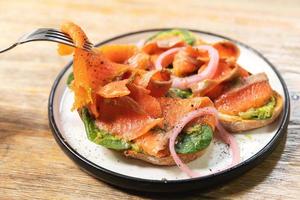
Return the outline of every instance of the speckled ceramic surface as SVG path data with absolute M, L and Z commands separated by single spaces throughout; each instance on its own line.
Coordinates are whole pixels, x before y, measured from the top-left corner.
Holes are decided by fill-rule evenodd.
M 52 119 L 50 119 L 50 125 L 55 123 L 54 134 L 59 134 L 58 140 L 63 140 L 76 156 L 83 158 L 94 165 L 112 172 L 118 175 L 126 175 L 123 177 L 131 177 L 143 180 L 159 181 L 164 180 L 171 181 L 188 180 L 189 178 L 176 167 L 162 167 L 156 166 L 137 160 L 128 159 L 121 154 L 92 143 L 87 139 L 83 124 L 81 121 L 77 112 L 72 112 L 71 108 L 73 101 L 73 95 L 66 85 L 66 81 L 68 74 L 73 70 L 69 67 L 61 73 L 56 82 L 51 94 L 49 104 L 51 107 L 49 115 Z M 268 126 L 251 131 L 235 134 L 240 149 L 241 157 L 241 163 L 230 170 L 233 170 L 248 163 L 272 146 L 271 143 L 281 134 L 284 123 L 287 117 L 287 113 L 289 108 L 287 92 L 284 83 L 269 62 L 254 50 L 245 45 L 238 43 L 241 52 L 238 63 L 252 73 L 266 72 L 269 78 L 272 88 L 283 96 L 285 106 L 281 115 L 274 123 Z M 205 155 L 189 163 L 190 168 L 207 177 L 208 174 L 223 175 L 222 169 L 230 163 L 231 159 L 231 155 L 227 145 L 215 139 L 208 148 Z M 107 43 L 135 43 L 140 40 L 148 37 L 156 32 L 152 30 L 129 34 L 107 41 Z M 203 32 L 194 32 L 204 40 L 210 42 L 215 42 L 225 39 L 220 36 Z

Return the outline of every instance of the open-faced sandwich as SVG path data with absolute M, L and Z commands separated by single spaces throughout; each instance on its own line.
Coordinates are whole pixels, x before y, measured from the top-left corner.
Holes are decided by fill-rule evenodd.
M 224 89 L 218 97 L 214 99 L 214 103 L 216 108 L 219 112 L 219 117 L 222 123 L 227 130 L 234 132 L 239 132 L 252 129 L 258 128 L 269 124 L 275 120 L 281 112 L 283 105 L 283 101 L 281 96 L 275 91 L 271 87 L 268 81 L 268 79 L 265 73 L 261 73 L 242 78 L 238 78 L 226 84 L 226 89 Z
M 145 44 L 147 51 L 153 53 L 158 52 L 159 56 L 155 64 L 156 69 L 169 68 L 172 74 L 172 86 L 170 90 L 171 94 L 176 94 L 182 97 L 194 96 L 205 96 L 210 98 L 219 112 L 219 119 L 226 129 L 233 132 L 238 132 L 258 128 L 269 124 L 275 120 L 282 111 L 283 104 L 282 97 L 275 91 L 271 87 L 268 81 L 268 77 L 263 73 L 253 75 L 240 66 L 237 62 L 240 53 L 238 47 L 234 44 L 227 41 L 223 41 L 212 44 L 208 44 L 201 40 L 189 39 L 188 41 L 194 41 L 194 46 L 175 47 L 161 53 L 160 50 L 154 48 L 150 51 L 148 50 L 151 42 Z M 171 38 L 175 35 L 172 31 L 168 31 L 155 35 L 154 40 L 161 34 L 166 38 Z M 218 62 L 217 66 L 212 64 L 212 59 Z M 169 33 L 169 37 L 165 36 Z
M 83 49 L 84 44 L 89 40 L 80 27 L 72 23 L 64 23 L 61 30 L 70 36 L 77 47 L 71 48 L 64 45 L 59 45 L 59 54 L 64 55 L 74 54 L 73 73 L 69 76 L 68 85 L 74 93 L 74 101 L 73 110 L 77 110 L 85 126 L 88 139 L 107 148 L 123 152 L 126 156 L 142 160 L 157 165 L 177 165 L 191 177 L 198 176 L 184 164 L 198 158 L 212 142 L 214 137 L 221 139 L 230 146 L 232 153 L 232 165 L 239 163 L 239 149 L 233 136 L 226 131 L 222 126 L 231 131 L 243 131 L 263 126 L 272 122 L 282 110 L 282 99 L 271 87 L 265 74 L 252 75 L 237 64 L 239 49 L 235 44 L 225 41 L 212 44 L 207 43 L 196 37 L 190 32 L 182 29 L 176 29 L 160 32 L 137 44 L 107 44 L 88 51 Z

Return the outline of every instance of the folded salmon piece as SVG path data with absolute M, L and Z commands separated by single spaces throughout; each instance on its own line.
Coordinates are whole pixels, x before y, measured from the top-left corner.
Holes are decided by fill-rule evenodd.
M 118 63 L 123 64 L 131 57 L 138 53 L 138 49 L 136 45 L 130 44 L 108 44 L 98 47 L 97 50 L 99 51 L 107 58 L 111 61 L 114 62 Z
M 151 56 L 141 51 L 139 51 L 128 59 L 125 63 L 129 65 L 135 67 L 133 68 L 148 70 L 153 69 L 153 65 L 154 65 L 151 60 Z
M 150 95 L 150 91 L 138 85 L 134 84 L 129 84 L 128 87 L 130 92 L 129 97 L 130 97 L 137 102 L 137 103 L 145 112 L 151 116 L 151 117 L 156 118 L 162 117 L 162 111 L 161 106 L 159 103 L 158 99 Z
M 75 47 L 80 48 L 82 48 L 87 41 L 88 43 L 88 39 L 86 35 L 82 29 L 77 25 L 71 22 L 66 22 L 61 25 L 61 31 L 69 35 L 74 43 Z M 74 47 L 71 47 L 67 45 L 62 44 L 58 44 L 58 53 L 61 55 L 69 55 L 74 52 Z
M 154 97 L 160 97 L 165 96 L 165 95 L 168 91 L 170 88 L 172 83 L 171 80 L 171 76 L 169 71 L 165 70 L 154 70 L 150 71 L 146 71 L 138 77 L 135 78 L 134 82 L 138 85 L 147 89 L 150 91 L 150 95 Z
M 127 84 L 128 84 L 130 80 L 128 79 L 123 79 L 123 80 L 111 82 L 105 85 L 99 89 L 100 90 L 96 93 L 105 98 L 114 98 L 119 97 L 126 96 L 130 94 L 130 90 L 128 89 Z
M 173 72 L 175 76 L 182 77 L 189 75 L 190 75 L 198 70 L 204 63 L 203 61 L 197 59 L 197 58 L 199 55 L 199 51 L 194 48 L 190 46 L 188 46 L 186 47 L 181 49 L 175 54 L 173 62 Z
M 240 68 L 233 60 L 227 59 L 220 59 L 216 72 L 212 78 L 213 79 L 207 79 L 198 83 L 192 85 L 191 88 L 194 94 L 198 96 L 206 96 L 210 97 L 218 95 L 219 92 L 217 91 L 219 85 L 219 88 L 222 87 L 222 83 L 226 81 L 229 81 L 241 75 L 239 73 L 239 68 Z
M 253 75 L 241 80 L 240 83 L 233 84 L 226 92 L 221 95 L 214 101 L 215 105 L 219 112 L 232 115 L 236 115 L 240 112 L 243 112 L 251 108 L 257 108 L 262 106 L 266 104 L 270 99 L 274 93 L 268 81 L 268 79 L 265 73 L 261 73 L 259 74 Z
M 219 41 L 221 42 L 214 43 L 212 46 L 218 51 L 220 58 L 228 58 L 232 59 L 237 60 L 240 54 L 240 50 L 239 49 L 234 43 L 227 41 Z
M 115 77 L 119 76 L 129 70 L 130 66 L 126 65 L 114 63 L 109 60 L 99 52 L 90 51 L 90 52 L 83 50 L 79 48 L 76 48 L 74 54 L 73 71 L 74 75 L 74 79 L 73 83 L 72 88 L 75 94 L 75 98 L 74 109 L 81 108 L 89 103 L 92 103 L 95 99 L 95 93 L 99 91 L 103 86 L 111 82 Z
M 141 69 L 137 69 L 129 65 L 116 63 L 110 60 L 100 51 L 94 51 L 88 52 L 78 48 L 76 48 L 74 54 L 74 62 L 73 66 L 74 80 L 72 88 L 75 93 L 75 98 L 74 109 L 82 108 L 84 106 L 95 101 L 95 95 L 99 95 L 105 98 L 114 98 L 129 95 L 130 93 L 127 86 L 130 82 L 134 82 L 138 85 L 144 87 L 150 91 L 150 95 L 155 97 L 164 96 L 171 86 L 170 75 L 167 71 L 152 71 L 148 72 Z
M 101 113 L 96 120 L 96 123 L 99 128 L 107 131 L 127 141 L 133 140 L 141 136 L 146 133 L 151 129 L 161 123 L 163 119 L 161 118 L 152 118 L 138 103 L 128 96 L 116 98 L 110 99 L 106 99 L 100 98 L 97 104 Z
M 144 52 L 151 55 L 155 54 L 159 54 L 171 48 L 177 47 L 181 47 L 186 45 L 184 41 L 178 37 L 170 37 L 172 38 L 167 38 L 160 40 L 156 41 L 152 41 L 148 42 L 144 45 L 142 49 L 143 51 Z
M 152 63 L 150 59 L 152 57 L 146 53 L 140 50 L 136 45 L 132 44 L 108 44 L 97 48 L 96 50 L 100 52 L 111 61 L 114 62 L 122 64 L 127 64 L 135 68 L 140 69 L 147 70 L 152 68 Z
M 228 41 L 222 41 L 211 45 L 218 51 L 219 57 L 220 57 L 217 69 L 213 77 L 190 85 L 190 88 L 195 96 L 207 96 L 211 98 L 218 96 L 222 91 L 224 86 L 223 82 L 229 81 L 237 77 L 244 77 L 250 75 L 247 71 L 241 67 L 236 63 L 240 53 L 238 47 L 234 44 Z M 175 55 L 173 61 L 168 61 L 168 63 L 172 63 L 173 67 L 172 74 L 178 77 L 183 77 L 192 75 L 198 73 L 202 73 L 207 67 L 210 59 L 207 52 L 196 48 L 191 46 L 189 46 L 180 49 Z
M 147 133 L 133 141 L 147 154 L 156 157 L 161 157 L 168 156 L 169 154 L 168 146 L 169 136 L 167 132 L 174 128 L 179 120 L 186 114 L 194 110 L 205 107 L 209 106 L 213 106 L 213 102 L 209 98 L 205 97 L 198 97 L 186 99 L 172 98 L 162 97 L 158 99 L 162 109 L 163 127 L 158 127 L 149 131 L 148 133 Z M 210 115 L 205 115 L 194 120 L 189 123 L 186 128 L 191 126 L 195 124 L 205 124 L 210 125 L 214 130 L 215 124 L 215 120 L 214 116 Z

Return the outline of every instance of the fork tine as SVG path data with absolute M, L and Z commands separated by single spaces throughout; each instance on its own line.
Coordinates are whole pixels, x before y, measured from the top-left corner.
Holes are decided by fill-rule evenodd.
M 45 39 L 46 37 L 49 41 L 50 40 L 61 43 L 71 46 L 75 47 L 74 43 L 72 42 L 74 41 L 67 40 L 63 38 L 52 35 L 45 35 Z
M 71 42 L 73 42 L 72 38 L 67 34 L 54 29 L 53 30 L 49 30 L 46 35 L 46 36 L 51 35 L 56 36 L 54 37 L 64 38 L 70 41 Z M 94 46 L 93 45 L 90 41 L 86 40 L 88 41 L 85 41 L 84 47 L 90 49 Z
M 18 41 L 21 43 L 23 43 L 31 41 L 38 41 L 47 40 L 64 44 L 75 47 L 75 45 L 71 37 L 67 34 L 55 29 L 47 28 L 41 28 L 23 37 L 22 40 Z M 86 50 L 91 50 L 93 46 L 89 41 L 85 41 L 85 43 L 83 47 L 82 48 Z
M 35 37 L 37 38 L 31 38 L 27 40 L 25 40 L 17 44 L 21 44 L 34 41 L 49 41 L 53 42 L 60 43 L 70 46 L 75 47 L 73 43 L 69 42 L 59 39 L 52 37 L 47 37 L 41 38 Z
M 93 47 L 93 44 L 85 42 L 84 46 L 86 46 Z
M 93 42 L 92 44 L 88 39 L 86 42 L 86 43 L 92 46 L 93 46 Z
M 51 34 L 45 34 L 45 37 L 52 37 L 58 39 L 60 39 L 67 42 L 73 43 L 73 40 L 70 39 L 59 35 Z
M 46 34 L 53 35 L 63 37 L 67 39 L 72 40 L 72 39 L 69 35 L 62 32 L 61 32 L 54 30 L 50 30 L 44 33 Z
M 67 38 L 71 39 L 71 38 L 68 34 L 61 32 L 57 30 L 53 30 L 55 29 L 51 30 L 48 30 L 47 33 L 50 34 L 59 35 L 63 37 L 67 37 Z
M 75 45 L 72 39 L 69 35 L 62 32 L 58 30 L 50 28 L 40 28 L 35 30 L 20 37 L 17 42 L 13 44 L 7 48 L 3 49 L 0 49 L 0 53 L 4 52 L 13 48 L 20 44 L 23 44 L 28 42 L 37 41 L 50 41 L 60 43 L 71 46 L 75 47 Z M 86 40 L 82 48 L 83 49 L 89 51 L 93 48 L 93 44 L 87 40 Z
M 53 39 L 54 37 L 55 41 L 65 44 L 75 47 L 75 43 L 74 45 L 73 41 L 70 40 L 63 37 L 58 36 L 60 35 L 46 34 L 45 36 L 52 39 Z M 92 48 L 93 47 L 89 44 L 85 43 L 83 47 L 83 49 L 87 50 L 91 50 Z M 63 41 L 58 41 L 61 40 Z
M 91 50 L 92 48 L 92 46 L 88 45 L 85 44 L 83 47 L 83 48 Z
M 49 38 L 49 37 L 51 38 L 55 38 L 57 40 L 62 40 L 71 44 L 73 45 L 71 46 L 75 46 L 75 45 L 72 40 L 66 38 L 59 35 L 51 34 L 46 34 L 45 36 Z M 92 49 L 92 45 L 91 44 L 85 43 L 83 47 L 83 49 L 90 50 Z
M 61 36 L 65 36 L 70 39 L 72 38 L 67 34 L 63 32 L 53 29 L 49 29 L 48 32 L 51 33 L 57 34 Z M 86 40 L 86 43 L 90 45 L 94 45 L 88 40 Z
M 56 37 L 57 39 L 61 39 L 71 43 L 73 43 L 73 41 L 68 35 L 63 33 L 59 34 L 53 33 L 48 31 L 56 31 L 58 33 L 60 32 L 55 30 L 56 29 L 41 28 L 29 34 L 25 35 L 19 39 L 22 41 L 20 42 L 32 39 L 37 39 L 43 37 Z

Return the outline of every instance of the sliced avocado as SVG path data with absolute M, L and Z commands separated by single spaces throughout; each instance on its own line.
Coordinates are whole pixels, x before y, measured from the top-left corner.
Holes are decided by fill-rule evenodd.
M 212 128 L 208 125 L 200 125 L 198 124 L 191 127 L 185 132 L 181 133 L 175 146 L 175 149 L 177 153 L 186 154 L 190 153 L 194 153 L 204 149 L 208 147 L 212 140 L 213 136 L 213 132 Z
M 177 98 L 175 97 L 185 99 L 191 97 L 193 95 L 191 90 L 190 89 L 184 90 L 183 90 L 176 88 L 170 88 L 168 92 L 167 91 L 167 95 L 168 97 Z
M 69 88 L 71 84 L 74 79 L 74 75 L 72 71 L 68 76 L 67 80 L 67 84 Z
M 145 41 L 148 42 L 153 40 L 162 38 L 166 38 L 170 36 L 179 36 L 182 40 L 186 42 L 187 44 L 192 45 L 196 42 L 196 38 L 195 37 L 190 31 L 183 29 L 170 29 L 172 30 L 161 31 L 152 36 Z
M 95 122 L 90 115 L 88 111 L 88 109 L 84 108 L 80 111 L 80 114 L 81 118 L 84 123 L 84 124 L 88 139 L 93 142 L 97 144 L 101 145 L 107 148 L 117 150 L 125 150 L 131 148 L 131 144 L 127 142 L 112 135 L 112 134 L 105 130 L 100 129 L 96 126 Z
M 271 97 L 270 101 L 268 103 L 261 107 L 257 108 L 251 108 L 248 110 L 244 112 L 240 112 L 239 115 L 242 119 L 259 119 L 261 120 L 271 118 L 276 105 L 276 101 L 275 97 Z

